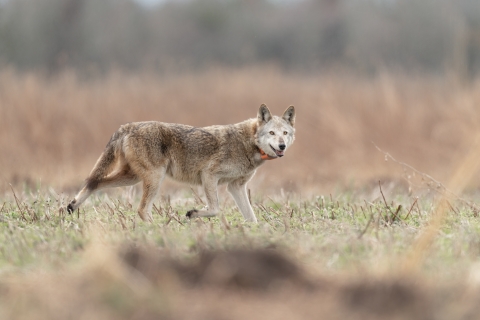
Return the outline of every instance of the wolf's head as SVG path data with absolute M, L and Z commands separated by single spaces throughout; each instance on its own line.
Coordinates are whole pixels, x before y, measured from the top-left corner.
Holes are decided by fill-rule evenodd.
M 282 117 L 272 116 L 269 109 L 263 104 L 259 107 L 257 118 L 258 124 L 256 136 L 256 145 L 271 159 L 284 156 L 285 151 L 293 142 L 295 138 L 295 131 L 294 127 L 295 121 L 295 108 L 291 106 L 287 108 Z

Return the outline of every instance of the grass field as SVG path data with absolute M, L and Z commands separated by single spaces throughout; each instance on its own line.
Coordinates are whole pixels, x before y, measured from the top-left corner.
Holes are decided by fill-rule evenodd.
M 370 195 L 353 191 L 304 199 L 291 195 L 270 197 L 263 194 L 252 198 L 259 225 L 246 224 L 230 199 L 223 202 L 224 216 L 207 220 L 188 221 L 183 215 L 189 208 L 202 206 L 191 191 L 157 201 L 152 224 L 142 223 L 135 212 L 138 190 L 133 188 L 99 194 L 89 199 L 81 210 L 72 215 L 66 215 L 64 209 L 67 197 L 52 190 L 16 190 L 5 197 L 0 205 L 0 317 L 7 319 L 92 319 L 151 319 L 160 317 L 170 319 L 203 319 L 208 318 L 237 319 L 252 317 L 284 319 L 314 317 L 319 313 L 328 318 L 351 319 L 380 319 L 386 317 L 397 319 L 472 319 L 478 310 L 480 271 L 480 222 L 475 207 L 460 200 L 449 202 L 448 216 L 435 239 L 412 268 L 410 258 L 416 243 L 435 211 L 435 198 L 431 195 L 415 198 L 392 190 L 383 192 L 370 190 Z
M 239 70 L 216 69 L 194 74 L 159 75 L 114 73 L 85 79 L 70 71 L 56 76 L 2 70 L 0 77 L 0 319 L 301 319 L 309 318 L 358 319 L 477 319 L 480 309 L 480 235 L 478 167 L 480 155 L 477 107 L 480 103 L 479 81 L 463 84 L 447 78 L 385 74 L 365 78 L 349 74 L 315 75 L 286 74 L 271 67 Z M 200 189 L 168 182 L 161 188 L 161 196 L 155 203 L 154 224 L 141 222 L 136 213 L 141 191 L 139 187 L 123 188 L 93 195 L 73 216 L 65 213 L 65 206 L 83 182 L 113 132 L 124 122 L 147 120 L 184 123 L 198 126 L 232 123 L 254 116 L 260 103 L 265 103 L 278 115 L 291 103 L 297 107 L 297 139 L 284 158 L 264 164 L 248 186 L 259 225 L 245 223 L 224 188 L 220 189 L 222 215 L 217 218 L 189 221 L 184 217 L 186 210 L 202 207 Z

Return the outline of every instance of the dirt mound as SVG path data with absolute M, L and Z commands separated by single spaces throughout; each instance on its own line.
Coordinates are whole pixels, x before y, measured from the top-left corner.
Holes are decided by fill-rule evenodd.
M 306 278 L 302 269 L 284 255 L 277 251 L 264 249 L 254 250 L 236 249 L 228 251 L 210 251 L 202 252 L 195 261 L 189 263 L 162 258 L 145 248 L 131 247 L 122 255 L 127 264 L 140 272 L 150 279 L 157 280 L 164 274 L 164 269 L 167 268 L 172 271 L 187 285 L 204 286 L 214 286 L 235 289 L 267 290 L 288 284 L 308 288 L 313 287 L 313 283 Z

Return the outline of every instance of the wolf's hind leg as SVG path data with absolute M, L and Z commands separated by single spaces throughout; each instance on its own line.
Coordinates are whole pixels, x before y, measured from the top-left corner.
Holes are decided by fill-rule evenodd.
M 161 183 L 165 176 L 166 172 L 166 168 L 161 168 L 154 171 L 150 171 L 146 172 L 143 178 L 143 193 L 138 212 L 142 220 L 152 222 L 153 218 L 151 214 L 151 210 L 153 205 L 153 202 L 159 191 Z
M 91 193 L 97 189 L 100 181 L 113 169 L 116 164 L 118 159 L 115 154 L 116 143 L 110 141 L 107 145 L 104 151 L 98 159 L 96 163 L 89 176 L 85 185 L 82 189 L 69 204 L 67 207 L 67 211 L 71 213 L 77 209 L 91 194 Z
M 71 214 L 73 212 L 89 197 L 94 190 L 90 188 L 88 182 L 80 191 L 75 197 L 68 205 L 67 208 L 67 212 Z
M 86 184 L 70 203 L 67 208 L 68 212 L 70 213 L 74 211 L 95 191 L 106 188 L 126 186 L 133 185 L 139 182 L 140 180 L 137 175 L 133 173 L 128 165 L 124 165 L 124 167 L 117 171 L 111 174 L 104 178 L 89 177 Z
M 246 188 L 246 183 L 241 183 L 234 181 L 229 183 L 227 189 L 232 196 L 240 211 L 243 215 L 246 221 L 257 223 L 257 219 L 254 213 L 249 200 Z
M 124 167 L 119 170 L 114 172 L 98 182 L 97 190 L 107 188 L 130 186 L 135 184 L 139 182 L 140 178 L 132 171 L 129 165 L 124 165 Z

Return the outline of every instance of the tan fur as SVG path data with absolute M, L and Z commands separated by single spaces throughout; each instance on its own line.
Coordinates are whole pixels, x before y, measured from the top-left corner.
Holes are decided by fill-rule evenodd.
M 70 212 L 76 210 L 92 192 L 104 188 L 126 186 L 143 182 L 143 194 L 138 212 L 143 220 L 152 220 L 151 209 L 161 183 L 165 176 L 185 183 L 202 185 L 207 199 L 208 208 L 202 211 L 192 210 L 187 213 L 187 217 L 204 217 L 215 216 L 219 211 L 217 191 L 217 184 L 228 184 L 228 189 L 246 220 L 256 222 L 256 218 L 247 196 L 246 184 L 251 178 L 259 166 L 265 162 L 260 156 L 260 148 L 272 158 L 283 157 L 282 148 L 286 150 L 294 140 L 295 111 L 293 106 L 288 108 L 282 117 L 272 116 L 267 107 L 263 104 L 258 111 L 257 118 L 230 125 L 222 125 L 199 128 L 186 125 L 157 122 L 141 122 L 125 124 L 113 135 L 86 181 L 85 185 L 66 208 Z

